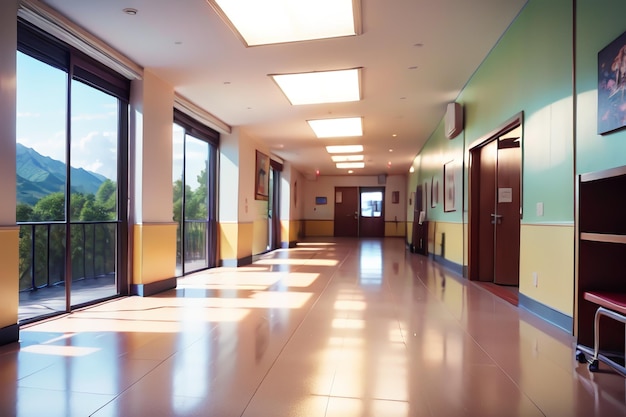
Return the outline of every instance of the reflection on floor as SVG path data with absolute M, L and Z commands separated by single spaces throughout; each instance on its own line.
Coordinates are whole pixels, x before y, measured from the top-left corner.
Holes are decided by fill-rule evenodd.
M 176 289 L 150 298 L 126 297 L 21 329 L 21 343 L 0 347 L 0 416 L 215 416 L 276 417 L 283 416 L 331 417 L 372 416 L 626 416 L 624 378 L 604 367 L 602 372 L 590 374 L 586 366 L 576 363 L 572 336 L 465 280 L 423 256 L 409 253 L 402 239 L 366 240 L 339 239 L 304 242 L 294 249 L 276 251 L 247 267 L 213 269 L 183 278 Z

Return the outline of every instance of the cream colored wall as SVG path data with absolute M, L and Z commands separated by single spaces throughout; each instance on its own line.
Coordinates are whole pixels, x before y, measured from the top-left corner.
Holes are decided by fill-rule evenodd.
M 174 277 L 176 272 L 176 239 L 177 223 L 145 223 L 134 225 L 134 241 L 133 284 L 140 285 L 144 285 L 153 283 Z
M 444 258 L 459 265 L 463 265 L 464 257 L 464 245 L 463 247 L 464 238 L 463 234 L 465 229 L 463 223 L 452 223 L 433 221 L 429 223 L 429 230 L 431 230 L 432 242 L 432 253 L 441 256 L 442 254 L 442 247 L 443 235 L 445 234 Z
M 164 82 L 148 70 L 144 70 L 143 80 L 136 80 L 132 82 L 131 96 L 131 108 L 136 117 L 134 134 L 132 138 L 135 146 L 135 156 L 133 160 L 135 171 L 134 183 L 135 189 L 134 196 L 135 208 L 134 215 L 136 223 L 151 222 L 171 222 L 173 218 L 172 205 L 173 194 L 172 171 L 172 133 L 174 92 L 173 87 Z
M 218 216 L 220 224 L 220 252 L 219 256 L 221 260 L 241 260 L 266 251 L 268 240 L 268 200 L 255 199 L 256 155 L 257 150 L 271 157 L 269 149 L 250 136 L 244 129 L 233 127 L 231 134 L 223 134 L 220 139 L 220 166 L 219 205 Z M 287 187 L 286 192 L 288 198 L 290 191 Z M 284 181 L 280 186 L 285 189 Z
M 253 255 L 253 251 L 252 253 L 254 234 L 253 227 L 253 223 L 241 223 L 241 221 L 238 225 L 238 234 L 237 259 L 244 259 L 249 257 Z
M 304 199 L 303 203 L 304 227 L 306 236 L 334 236 L 334 209 L 335 187 L 385 187 L 385 236 L 395 237 L 406 236 L 406 207 L 408 203 L 407 192 L 407 175 L 391 175 L 386 178 L 386 184 L 378 184 L 378 176 L 321 176 L 313 180 L 305 180 L 303 189 Z M 327 197 L 327 204 L 323 205 L 314 204 L 316 196 Z M 392 194 L 395 190 L 399 193 L 399 203 L 392 204 Z
M 304 220 L 304 232 L 305 236 L 309 237 L 324 236 L 322 237 L 334 236 L 334 220 Z
M 575 239 L 575 232 L 573 223 L 568 224 L 544 224 L 522 225 L 520 240 L 520 282 L 519 289 L 521 293 L 566 315 L 573 316 L 574 286 L 573 282 L 574 270 L 574 251 L 572 243 Z M 537 286 L 534 285 L 533 273 L 537 273 Z
M 406 222 L 387 221 L 385 224 L 385 230 L 384 235 L 387 237 L 405 237 L 406 230 L 407 226 Z
M 18 319 L 19 269 L 19 229 L 15 226 L 16 188 L 16 83 L 17 16 L 18 0 L 0 1 L 0 195 L 2 199 L 0 206 L 0 289 L 0 329 L 17 324 Z
M 239 145 L 239 128 L 233 128 L 231 134 L 220 134 L 219 157 L 218 216 L 219 224 L 236 223 L 239 219 L 240 202 L 239 183 L 239 168 L 240 164 Z M 225 226 L 228 234 L 232 233 L 229 226 Z M 242 201 L 243 204 L 247 204 L 247 201 Z
M 18 318 L 19 288 L 19 266 L 18 262 L 19 258 L 19 228 L 16 226 L 8 226 L 4 227 L 0 227 L 0 285 L 2 289 L 0 293 L 0 329 L 17 323 Z
M 234 222 L 231 223 L 221 222 L 219 226 L 219 240 L 220 252 L 217 257 L 221 260 L 229 259 L 227 260 L 237 259 L 238 253 L 238 223 Z
M 173 223 L 172 201 L 173 197 L 172 170 L 172 134 L 174 91 L 172 87 L 157 77 L 150 70 L 145 70 L 142 80 L 133 81 L 131 87 L 131 114 L 133 114 L 131 138 L 133 153 L 132 161 L 134 172 L 130 193 L 133 203 L 131 210 L 133 246 L 132 258 L 133 268 L 132 284 L 145 285 L 174 277 L 176 265 L 176 223 Z
M 253 222 L 253 230 L 252 228 L 253 237 L 252 254 L 259 254 L 265 252 L 267 249 L 268 237 L 268 220 L 266 215 L 264 218 L 259 218 Z

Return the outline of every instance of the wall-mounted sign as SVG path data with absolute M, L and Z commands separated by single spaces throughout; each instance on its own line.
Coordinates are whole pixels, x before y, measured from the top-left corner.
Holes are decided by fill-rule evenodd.
M 498 203 L 510 203 L 513 201 L 512 188 L 498 188 Z

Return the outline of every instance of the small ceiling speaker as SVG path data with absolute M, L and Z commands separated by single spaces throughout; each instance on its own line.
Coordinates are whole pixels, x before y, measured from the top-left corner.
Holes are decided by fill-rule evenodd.
M 453 102 L 447 104 L 447 107 L 445 117 L 445 134 L 448 139 L 452 139 L 458 135 L 463 129 L 463 108 L 459 103 Z

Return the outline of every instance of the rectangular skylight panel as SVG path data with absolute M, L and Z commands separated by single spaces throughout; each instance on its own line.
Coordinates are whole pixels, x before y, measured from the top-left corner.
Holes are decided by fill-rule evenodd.
M 346 102 L 358 101 L 361 99 L 360 88 L 360 69 L 356 68 L 355 69 L 289 74 L 271 75 L 293 106 L 294 105 Z
M 326 146 L 326 149 L 329 154 L 356 153 L 363 152 L 363 146 L 361 145 L 334 145 L 330 146 Z
M 309 124 L 318 138 L 326 138 L 347 137 L 362 136 L 362 117 L 353 117 L 351 118 L 321 119 L 308 121 Z
M 226 18 L 243 39 L 248 46 L 293 42 L 356 35 L 360 30 L 360 24 L 355 16 L 360 16 L 359 10 L 353 7 L 353 0 L 207 0 L 215 9 Z

